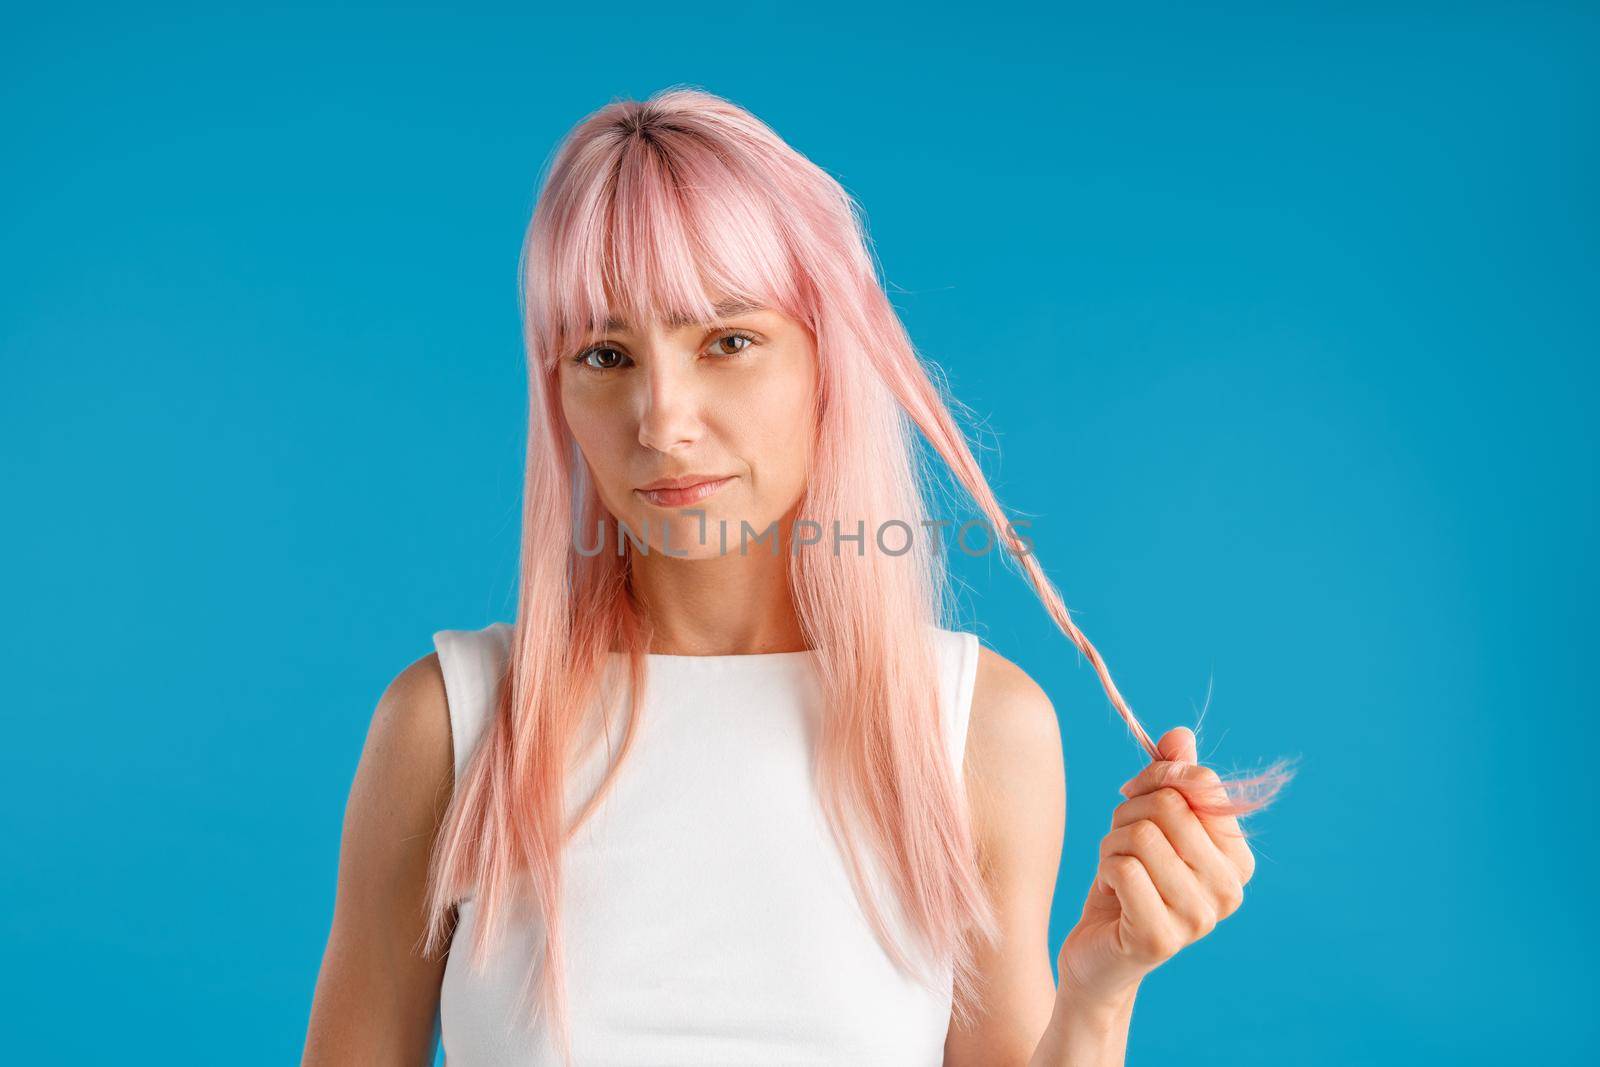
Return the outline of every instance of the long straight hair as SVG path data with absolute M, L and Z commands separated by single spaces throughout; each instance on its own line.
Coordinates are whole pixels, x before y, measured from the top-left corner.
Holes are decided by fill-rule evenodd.
M 571 1063 L 561 929 L 563 848 L 613 782 L 637 731 L 652 626 L 631 595 L 629 553 L 577 551 L 574 533 L 611 525 L 562 413 L 555 384 L 559 359 L 610 319 L 713 321 L 716 301 L 734 297 L 777 309 L 805 326 L 815 344 L 819 377 L 812 462 L 798 516 L 823 534 L 824 542 L 788 553 L 790 584 L 803 634 L 817 655 L 824 706 L 814 765 L 818 798 L 872 928 L 895 964 L 924 982 L 938 974 L 917 964 L 949 963 L 957 1021 L 970 1024 L 983 993 L 976 952 L 998 936 L 963 792 L 950 759 L 938 703 L 933 629 L 947 619 L 949 586 L 939 551 L 920 535 L 899 555 L 875 550 L 880 529 L 926 530 L 932 470 L 915 445 L 918 432 L 959 483 L 1061 631 L 1092 663 L 1112 703 L 1151 759 L 1161 757 L 1032 553 L 1007 520 L 950 410 L 960 406 L 917 352 L 884 292 L 857 205 L 841 185 L 744 109 L 699 89 L 673 86 L 642 101 L 613 101 L 576 125 L 558 147 L 540 192 L 518 264 L 530 396 L 518 603 L 509 660 L 486 731 L 454 790 L 430 864 L 424 953 L 431 955 L 449 943 L 451 905 L 471 892 L 479 909 L 470 962 L 481 967 L 520 886 L 530 887 L 546 936 L 522 990 L 528 1016 L 544 1018 Z M 569 819 L 567 782 L 595 715 L 614 697 L 606 668 L 609 650 L 625 652 L 629 715 L 600 788 Z M 1267 805 L 1289 776 L 1280 762 L 1259 776 L 1225 781 L 1225 798 L 1206 811 L 1244 814 Z M 884 878 L 912 935 L 909 945 L 892 935 L 873 876 Z M 833 550 L 829 538 L 864 533 L 863 551 Z

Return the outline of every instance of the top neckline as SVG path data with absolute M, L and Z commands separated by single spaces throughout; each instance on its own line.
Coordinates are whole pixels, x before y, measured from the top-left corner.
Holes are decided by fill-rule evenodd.
M 646 662 L 674 665 L 682 664 L 689 665 L 699 664 L 736 666 L 746 664 L 793 661 L 816 657 L 819 651 L 815 649 L 759 653 L 697 655 L 679 654 L 645 653 Z M 613 660 L 626 659 L 626 653 L 612 651 L 607 654 Z
M 646 662 L 668 666 L 691 666 L 722 667 L 756 666 L 767 664 L 811 663 L 819 657 L 819 649 L 809 649 L 778 652 L 699 655 L 644 653 Z M 607 662 L 615 662 L 627 658 L 623 652 L 612 651 L 607 653 Z M 950 630 L 936 623 L 934 629 L 941 634 L 964 634 L 965 631 Z M 490 625 L 510 631 L 513 624 L 502 620 Z

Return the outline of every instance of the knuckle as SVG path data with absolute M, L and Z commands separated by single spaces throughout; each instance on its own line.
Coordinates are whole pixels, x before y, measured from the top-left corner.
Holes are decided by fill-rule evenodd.
M 1156 959 L 1163 960 L 1170 958 L 1178 953 L 1187 943 L 1180 933 L 1175 930 L 1164 930 L 1153 933 L 1148 941 L 1148 949 Z
M 1217 923 L 1217 917 L 1209 905 L 1202 902 L 1194 905 L 1182 916 L 1188 940 L 1193 941 L 1206 936 L 1214 929 Z
M 1102 873 L 1118 880 L 1124 879 L 1133 874 L 1135 869 L 1140 865 L 1138 860 L 1133 857 L 1121 854 L 1106 857 L 1102 864 Z
M 1188 809 L 1188 802 L 1182 792 L 1170 785 L 1159 790 L 1155 793 L 1153 802 L 1160 812 L 1171 815 L 1176 815 Z
M 1160 841 L 1164 839 L 1164 835 L 1157 823 L 1149 819 L 1142 819 L 1130 825 L 1130 836 L 1137 847 L 1144 849 L 1153 847 Z

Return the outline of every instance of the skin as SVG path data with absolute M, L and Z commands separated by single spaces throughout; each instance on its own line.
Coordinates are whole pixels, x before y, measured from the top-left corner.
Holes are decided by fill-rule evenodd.
M 314 994 L 302 1064 L 320 1067 L 432 1063 L 433 1027 L 446 959 L 426 960 L 416 950 L 424 931 L 423 892 L 429 855 L 453 781 L 453 760 L 445 690 L 436 654 L 430 654 L 407 667 L 385 689 L 373 714 L 345 811 L 333 919 Z
M 1052 978 L 1048 923 L 1065 833 L 1064 761 L 1058 719 L 1046 693 L 1017 665 L 987 648 L 981 651 L 966 742 L 964 774 L 982 865 L 999 917 L 1001 940 L 979 957 L 989 996 L 972 1030 L 950 1025 L 944 1067 L 1104 1067 L 1122 1064 L 1133 1002 L 1142 978 L 1237 909 L 1255 864 L 1234 820 L 1198 817 L 1190 805 L 1217 796 L 1221 779 L 1197 762 L 1193 734 L 1180 727 L 1159 739 L 1162 756 L 1124 786 L 1081 917 L 1056 954 L 1061 986 Z M 622 328 L 604 335 L 604 352 L 563 360 L 557 375 L 562 407 L 603 501 L 637 533 L 649 529 L 652 552 L 636 559 L 635 585 L 655 627 L 654 652 L 688 655 L 748 654 L 805 648 L 784 572 L 788 549 L 722 553 L 715 537 L 699 545 L 699 523 L 641 499 L 633 489 L 658 477 L 687 473 L 734 474 L 734 483 L 701 504 L 712 532 L 725 519 L 735 539 L 742 519 L 759 532 L 775 521 L 786 531 L 803 494 L 815 429 L 816 360 L 812 338 L 802 325 L 771 309 L 755 309 L 700 326 Z M 416 950 L 424 931 L 423 895 L 428 857 L 454 783 L 447 703 L 436 654 L 428 654 L 399 673 L 377 703 L 346 808 L 333 923 L 315 990 L 303 1065 L 430 1064 L 444 959 L 424 960 Z M 727 337 L 734 329 L 756 338 L 755 344 Z M 689 554 L 675 557 L 655 551 L 666 545 Z
M 634 559 L 634 589 L 657 631 L 652 651 L 684 655 L 738 654 L 800 650 L 807 647 L 787 587 L 788 534 L 806 485 L 814 440 L 817 369 L 813 339 L 803 325 L 776 310 L 760 309 L 725 317 L 717 323 L 671 329 L 658 324 L 612 330 L 560 361 L 558 387 L 564 416 L 580 448 L 600 498 L 616 518 L 638 534 L 648 531 L 651 551 Z M 734 475 L 733 483 L 692 508 L 705 510 L 703 538 L 700 518 L 644 500 L 635 490 L 659 478 L 691 474 Z M 757 534 L 778 523 L 779 553 L 762 543 L 737 551 L 742 522 Z M 725 529 L 731 550 L 723 553 L 718 532 Z

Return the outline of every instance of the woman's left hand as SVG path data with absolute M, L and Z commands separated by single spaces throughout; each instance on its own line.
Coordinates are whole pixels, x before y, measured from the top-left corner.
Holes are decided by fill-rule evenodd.
M 1102 839 L 1098 872 L 1079 922 L 1066 939 L 1058 958 L 1061 995 L 1083 1003 L 1119 1006 L 1128 1003 L 1144 976 L 1191 943 L 1203 937 L 1241 905 L 1244 887 L 1254 872 L 1255 860 L 1233 816 L 1198 815 L 1190 805 L 1225 802 L 1220 777 L 1198 763 L 1193 732 L 1181 727 L 1164 734 L 1157 746 L 1164 759 L 1152 763 L 1121 788 L 1127 799 L 1114 810 L 1111 831 Z

